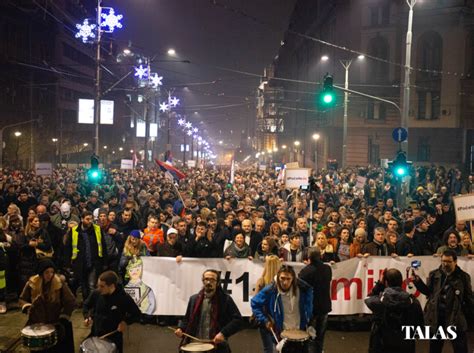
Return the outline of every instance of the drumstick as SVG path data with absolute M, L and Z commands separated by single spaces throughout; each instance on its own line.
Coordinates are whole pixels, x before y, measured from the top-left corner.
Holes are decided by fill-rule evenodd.
M 213 343 L 213 340 L 206 340 L 198 338 L 184 332 L 182 332 L 183 335 L 194 340 L 205 343 Z M 176 330 L 175 328 L 168 326 L 167 328 L 174 331 Z
M 273 329 L 273 327 L 270 327 L 270 329 L 273 335 L 275 340 L 276 340 L 277 343 L 279 343 L 279 341 Z
M 101 339 L 105 339 L 105 338 L 114 334 L 118 332 L 118 330 L 114 330 L 114 331 L 108 333 L 104 335 L 99 337 Z

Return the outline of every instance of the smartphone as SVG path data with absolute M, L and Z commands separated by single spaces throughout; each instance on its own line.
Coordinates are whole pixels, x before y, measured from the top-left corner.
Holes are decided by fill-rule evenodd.
M 417 268 L 421 267 L 421 261 L 419 260 L 413 260 L 411 263 L 411 268 L 415 269 L 419 269 Z
M 309 185 L 301 185 L 300 188 L 302 190 L 308 190 L 309 189 Z

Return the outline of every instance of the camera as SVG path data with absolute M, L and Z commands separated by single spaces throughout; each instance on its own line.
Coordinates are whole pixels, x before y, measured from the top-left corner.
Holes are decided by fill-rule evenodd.
M 420 268 L 421 266 L 421 261 L 419 260 L 415 260 L 411 262 L 411 268 L 416 269 Z

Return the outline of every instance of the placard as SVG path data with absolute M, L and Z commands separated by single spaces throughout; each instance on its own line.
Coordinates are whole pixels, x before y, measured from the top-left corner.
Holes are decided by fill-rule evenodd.
M 124 170 L 132 170 L 133 168 L 133 160 L 131 159 L 121 159 L 121 169 Z
M 188 160 L 187 162 L 187 166 L 190 168 L 194 168 L 196 165 L 196 161 L 194 160 Z
M 51 176 L 53 171 L 52 164 L 50 163 L 35 163 L 35 167 L 36 175 L 39 176 Z
M 355 188 L 360 189 L 364 189 L 365 183 L 366 185 L 367 178 L 362 176 L 357 176 L 356 181 L 356 183 Z
M 100 124 L 107 125 L 113 125 L 114 121 L 114 101 L 110 100 L 101 100 L 100 105 Z
M 306 168 L 297 168 L 299 169 L 286 168 L 285 171 L 285 184 L 286 188 L 293 189 L 298 189 L 303 185 L 308 185 L 309 183 L 309 178 L 311 170 L 312 169 Z
M 465 195 L 457 196 L 453 197 L 454 206 L 455 210 L 456 217 L 456 221 L 459 222 L 474 220 L 474 195 L 473 193 Z

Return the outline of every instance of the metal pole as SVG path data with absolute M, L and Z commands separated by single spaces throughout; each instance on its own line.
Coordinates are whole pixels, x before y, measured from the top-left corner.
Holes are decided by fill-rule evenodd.
M 167 120 L 167 141 L 166 150 L 170 152 L 171 152 L 170 133 L 171 114 L 171 110 L 169 109 L 168 109 Z M 168 91 L 168 102 L 170 101 L 171 93 L 172 92 Z
M 344 91 L 344 104 L 343 127 L 343 134 L 342 157 L 342 168 L 346 168 L 347 158 L 347 125 L 348 115 L 347 117 L 348 111 L 348 91 Z M 352 62 L 352 58 L 351 60 L 345 60 L 341 62 L 345 70 L 345 84 L 344 86 L 345 90 L 348 90 L 349 84 L 349 69 Z
M 145 94 L 144 109 L 145 131 L 144 153 L 144 168 L 146 169 L 148 165 L 148 144 L 149 140 L 150 130 L 148 115 L 148 98 L 149 100 L 148 93 L 148 84 L 145 89 Z M 151 68 L 150 67 L 150 60 L 151 59 L 147 58 L 148 73 L 148 77 L 150 77 Z
M 409 108 L 410 102 L 410 84 L 411 62 L 411 56 L 412 34 L 413 12 L 413 8 L 416 3 L 416 0 L 406 0 L 407 3 L 410 9 L 409 12 L 407 33 L 406 36 L 406 46 L 405 69 L 403 101 L 402 112 L 401 127 L 408 131 Z M 402 145 L 402 150 L 406 152 L 408 158 L 408 138 Z
M 318 167 L 318 142 L 316 139 L 315 143 L 314 156 L 314 169 L 317 173 Z
M 97 0 L 97 39 L 96 62 L 96 72 L 95 89 L 94 112 L 95 135 L 94 136 L 94 151 L 95 155 L 99 156 L 99 135 L 100 113 L 100 108 L 101 94 L 100 90 L 101 70 L 100 64 L 101 58 L 101 31 L 100 27 L 101 19 L 101 0 Z
M 185 167 L 186 163 L 186 133 L 184 130 L 183 135 L 183 167 Z

